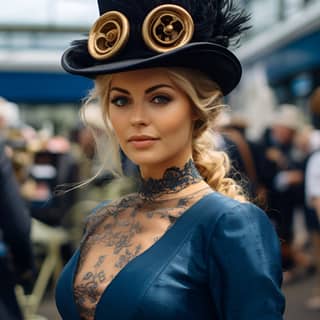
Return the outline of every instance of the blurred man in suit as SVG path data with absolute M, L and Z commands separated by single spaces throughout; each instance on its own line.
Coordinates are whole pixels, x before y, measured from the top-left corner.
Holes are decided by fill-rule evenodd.
M 4 143 L 0 140 L 0 284 L 0 319 L 11 320 L 19 320 L 24 319 L 22 315 L 15 296 L 14 288 L 17 283 L 25 284 L 29 281 L 32 282 L 33 274 L 33 259 L 30 232 L 31 220 L 27 209 L 20 195 L 18 187 L 12 170 L 11 163 L 6 155 Z

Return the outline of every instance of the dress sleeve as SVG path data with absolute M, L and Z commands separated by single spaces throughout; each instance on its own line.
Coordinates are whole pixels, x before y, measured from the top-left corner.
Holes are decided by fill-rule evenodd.
M 282 280 L 282 270 L 279 240 L 266 214 L 255 206 L 247 203 L 238 205 L 229 212 L 224 213 L 219 219 L 213 231 L 209 248 L 209 265 L 210 289 L 219 320 L 278 320 L 283 319 L 285 300 L 280 288 Z

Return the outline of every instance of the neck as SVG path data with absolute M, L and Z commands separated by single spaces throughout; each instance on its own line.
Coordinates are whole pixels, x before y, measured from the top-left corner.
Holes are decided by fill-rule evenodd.
M 162 178 L 158 179 L 149 178 L 145 180 L 143 178 L 141 181 L 141 187 L 139 193 L 143 198 L 148 199 L 153 199 L 162 195 L 166 194 L 170 194 L 177 193 L 180 191 L 193 184 L 195 184 L 203 180 L 201 176 L 195 166 L 194 162 L 190 159 L 184 166 L 183 168 L 175 167 L 171 167 L 166 170 L 163 175 Z

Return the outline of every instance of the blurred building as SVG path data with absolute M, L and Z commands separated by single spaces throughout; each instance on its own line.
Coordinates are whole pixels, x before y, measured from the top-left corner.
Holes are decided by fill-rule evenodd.
M 241 60 L 246 70 L 258 65 L 264 67 L 269 84 L 276 90 L 276 94 L 281 103 L 290 101 L 294 102 L 309 94 L 312 89 L 320 84 L 320 1 L 316 0 L 245 0 L 246 5 L 252 14 L 252 19 L 253 27 L 247 35 L 247 40 L 244 44 L 238 51 Z
M 270 122 L 272 112 L 279 105 L 285 103 L 295 104 L 301 108 L 305 117 L 302 121 L 310 122 L 310 117 L 308 105 L 310 96 L 313 90 L 320 85 L 320 0 L 242 0 L 242 2 L 251 13 L 252 17 L 251 21 L 253 26 L 242 40 L 242 46 L 236 50 L 242 63 L 244 71 L 240 85 L 233 95 L 234 99 L 232 103 L 248 116 L 249 124 L 253 126 L 253 136 L 258 135 L 260 130 Z
M 82 39 L 98 15 L 97 2 L 90 0 L 31 0 L 27 1 L 11 0 L 4 5 L 0 13 L 0 96 L 17 103 L 22 107 L 24 118 L 35 126 L 46 123 L 46 117 L 50 116 L 57 129 L 73 122 L 75 114 L 83 98 L 92 86 L 92 81 L 67 74 L 60 68 L 60 58 L 63 51 L 69 44 L 72 39 Z M 251 114 L 248 102 L 255 106 L 263 103 L 266 116 L 263 120 L 267 119 L 268 111 L 279 103 L 297 103 L 303 106 L 313 88 L 320 85 L 320 0 L 238 0 L 251 14 L 253 27 L 242 40 L 242 46 L 237 50 L 244 67 L 244 76 L 236 100 L 237 107 L 242 108 L 247 114 Z M 253 101 L 250 97 L 252 91 L 261 98 Z M 255 89 L 247 90 L 254 81 Z
M 60 66 L 61 54 L 74 38 L 81 39 L 88 31 L 90 26 L 98 14 L 95 2 L 88 0 L 32 0 L 24 2 L 19 0 L 13 0 L 6 3 L 3 7 L 0 14 L 0 96 L 19 104 L 24 120 L 39 129 L 43 126 L 54 127 L 53 130 L 60 132 L 74 123 L 81 100 L 92 86 L 92 81 L 79 77 L 72 76 L 64 72 Z

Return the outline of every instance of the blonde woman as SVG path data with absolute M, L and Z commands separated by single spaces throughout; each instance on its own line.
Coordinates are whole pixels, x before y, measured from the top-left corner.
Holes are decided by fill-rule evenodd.
M 284 299 L 280 289 L 282 275 L 278 239 L 273 228 L 265 214 L 247 201 L 241 187 L 228 177 L 229 163 L 226 154 L 214 150 L 210 128 L 222 107 L 222 97 L 235 87 L 241 77 L 241 68 L 237 59 L 226 47 L 230 39 L 244 29 L 247 17 L 229 1 L 101 1 L 99 7 L 101 16 L 93 26 L 87 41 L 76 42 L 63 56 L 63 66 L 69 72 L 95 78 L 95 88 L 91 97 L 99 100 L 109 140 L 109 154 L 115 155 L 113 164 L 120 171 L 120 148 L 139 168 L 141 179 L 139 191 L 114 201 L 101 203 L 88 218 L 80 247 L 65 267 L 58 284 L 56 294 L 57 306 L 63 319 L 199 319 L 240 320 L 259 319 L 278 320 L 283 318 Z

